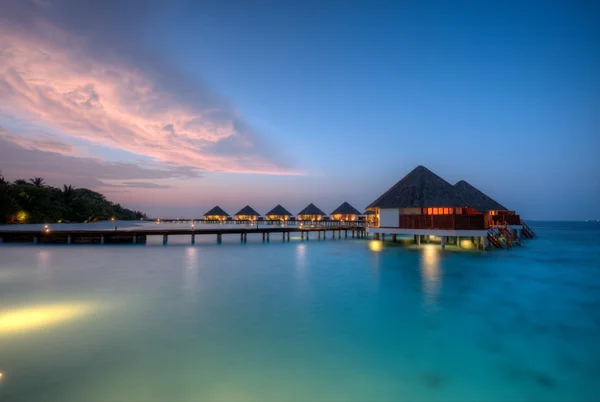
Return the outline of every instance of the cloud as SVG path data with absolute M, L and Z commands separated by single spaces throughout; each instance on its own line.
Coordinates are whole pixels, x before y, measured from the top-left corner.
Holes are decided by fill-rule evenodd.
M 41 132 L 42 133 L 36 133 L 25 135 L 18 135 L 10 133 L 4 128 L 0 127 L 0 136 L 6 140 L 14 143 L 24 148 L 44 151 L 55 152 L 65 154 L 73 154 L 73 148 L 71 145 L 58 140 L 49 134 Z
M 105 28 L 98 32 L 84 29 L 78 18 L 69 19 L 60 7 L 44 3 L 43 10 L 29 3 L 22 7 L 16 1 L 9 13 L 10 23 L 0 25 L 0 111 L 14 118 L 52 128 L 56 132 L 95 144 L 149 157 L 158 162 L 171 166 L 190 167 L 207 171 L 276 174 L 295 174 L 269 148 L 265 141 L 249 128 L 230 104 L 200 83 L 194 82 L 151 54 L 138 51 L 123 57 L 119 51 L 125 50 Z M 26 147 L 69 154 L 73 150 L 46 138 L 46 145 L 12 138 L 11 141 Z M 116 15 L 113 10 L 98 11 L 99 17 L 88 11 L 85 24 L 98 28 L 98 18 Z M 130 29 L 120 40 L 125 43 L 136 40 Z M 46 16 L 60 15 L 54 19 Z
M 132 163 L 114 162 L 107 162 L 95 158 L 70 156 L 59 153 L 26 148 L 5 138 L 5 135 L 0 135 L 0 169 L 6 177 L 12 179 L 42 176 L 55 185 L 66 184 L 89 188 L 120 187 L 154 189 L 162 189 L 167 188 L 171 186 L 154 183 L 155 180 L 187 178 L 185 179 L 198 179 L 202 177 L 199 170 L 185 166 L 175 166 L 159 168 L 146 167 Z

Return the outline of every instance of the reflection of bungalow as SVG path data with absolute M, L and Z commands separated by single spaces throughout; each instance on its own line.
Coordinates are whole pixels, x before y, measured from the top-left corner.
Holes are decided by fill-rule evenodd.
M 242 220 L 246 221 L 251 220 L 257 220 L 259 216 L 258 212 L 256 212 L 253 208 L 248 205 L 247 205 L 239 211 L 234 215 L 235 220 Z
M 269 220 L 289 220 L 292 215 L 292 214 L 280 205 L 279 204 L 266 214 L 266 219 Z
M 453 186 L 423 166 L 418 166 L 366 208 L 375 211 L 379 220 L 375 227 L 369 227 L 367 231 L 379 237 L 387 234 L 396 235 L 414 235 L 415 241 L 420 244 L 422 236 L 441 236 L 442 247 L 451 236 L 460 246 L 460 237 L 474 238 L 479 245 L 487 245 L 488 240 L 498 248 L 499 233 L 490 228 L 490 222 L 496 216 L 500 216 L 506 221 L 516 216 L 513 211 L 508 211 L 496 202 L 465 182 L 460 182 Z M 511 237 L 514 233 L 504 230 L 505 239 Z M 518 231 L 523 227 L 512 227 Z
M 335 220 L 353 221 L 358 219 L 360 213 L 357 209 L 352 206 L 347 202 L 346 201 L 330 214 L 332 219 Z
M 326 214 L 313 204 L 311 203 L 298 214 L 298 219 L 301 220 L 316 220 L 318 221 L 323 219 L 323 218 Z
M 479 212 L 484 214 L 484 218 L 487 226 L 494 226 L 507 224 L 511 226 L 521 226 L 521 217 L 514 212 L 509 210 L 491 198 L 464 180 L 461 180 L 453 186 L 457 191 L 459 196 L 465 201 L 465 205 Z
M 204 218 L 205 220 L 214 221 L 226 221 L 229 216 L 230 215 L 223 210 L 223 209 L 218 206 L 213 207 L 211 210 L 204 214 Z

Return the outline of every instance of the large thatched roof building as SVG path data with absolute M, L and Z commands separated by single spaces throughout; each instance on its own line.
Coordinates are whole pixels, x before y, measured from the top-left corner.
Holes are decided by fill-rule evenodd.
M 221 208 L 218 206 L 216 206 L 204 214 L 204 219 L 207 220 L 217 220 L 222 221 L 227 220 L 227 219 L 230 215 Z
M 367 209 L 378 208 L 382 209 L 395 208 L 419 208 L 438 207 L 442 206 L 447 207 L 463 207 L 464 203 L 452 185 L 423 166 L 418 166 L 368 206 Z
M 276 206 L 266 214 L 266 219 L 269 220 L 289 220 L 289 218 L 293 216 L 290 212 L 280 205 L 279 204 Z
M 326 214 L 312 203 L 299 212 L 298 217 L 299 220 L 321 220 Z
M 360 213 L 359 211 L 347 202 L 343 202 L 339 207 L 334 210 L 331 214 L 332 219 L 337 220 L 341 220 L 350 221 L 357 220 Z
M 236 220 L 257 220 L 259 216 L 260 216 L 258 212 L 248 205 L 246 205 L 246 206 L 236 213 L 234 216 Z

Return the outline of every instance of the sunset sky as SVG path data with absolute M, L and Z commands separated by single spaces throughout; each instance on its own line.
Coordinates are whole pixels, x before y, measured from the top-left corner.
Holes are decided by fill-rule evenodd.
M 269 1 L 110 1 L 0 0 L 0 171 L 9 180 L 42 176 L 50 186 L 71 185 L 99 190 L 111 200 L 155 216 L 200 216 L 217 203 L 232 215 L 248 203 L 263 214 L 278 203 L 295 213 L 312 201 L 328 214 L 345 200 L 361 210 L 417 165 L 424 165 L 453 184 L 462 178 L 528 219 L 600 219 L 600 1 L 453 2 L 405 1 Z

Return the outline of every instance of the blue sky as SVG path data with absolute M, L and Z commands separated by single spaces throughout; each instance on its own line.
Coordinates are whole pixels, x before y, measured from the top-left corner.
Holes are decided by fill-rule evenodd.
M 295 212 L 312 201 L 328 212 L 346 200 L 361 209 L 418 164 L 425 165 L 451 183 L 464 179 L 529 219 L 599 219 L 600 194 L 600 130 L 600 5 L 596 2 L 223 2 L 3 2 L 0 20 L 4 47 L 13 51 L 0 54 L 6 67 L 0 76 L 0 140 L 10 145 L 12 159 L 0 156 L 0 169 L 7 178 L 45 175 L 49 183 L 92 187 L 129 206 L 163 216 L 200 215 L 217 202 L 232 214 L 248 203 L 263 213 L 278 203 Z M 20 152 L 43 154 L 49 165 L 37 172 L 14 156 Z M 76 169 L 79 162 L 95 169 Z

